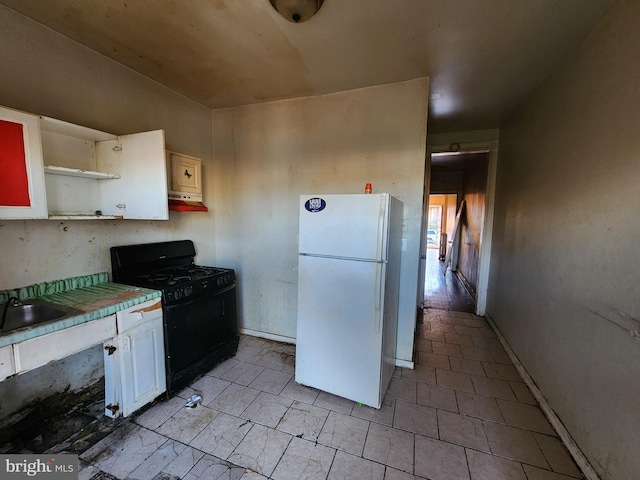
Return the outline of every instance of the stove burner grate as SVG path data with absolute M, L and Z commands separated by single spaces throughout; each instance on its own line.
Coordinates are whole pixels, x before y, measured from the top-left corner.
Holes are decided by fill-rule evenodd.
M 151 274 L 141 275 L 135 277 L 135 280 L 145 282 L 152 284 L 165 284 L 172 280 L 173 276 L 172 274 L 164 273 L 153 273 Z
M 192 280 L 191 276 L 182 275 L 180 276 L 174 276 L 170 279 L 167 282 L 168 285 L 175 285 L 184 282 L 189 282 Z
M 223 281 L 221 275 L 228 273 L 228 270 L 212 267 L 193 265 L 175 267 L 170 270 L 151 272 L 133 277 L 133 281 L 143 286 L 147 285 L 151 287 L 174 287 L 187 285 L 198 280 L 204 280 L 218 278 L 217 287 L 232 280 L 227 274 Z

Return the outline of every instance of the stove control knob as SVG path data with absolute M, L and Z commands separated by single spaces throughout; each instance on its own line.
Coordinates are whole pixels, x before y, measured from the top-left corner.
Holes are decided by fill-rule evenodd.
M 174 293 L 174 297 L 176 300 L 181 298 L 183 296 L 183 292 L 179 289 L 176 289 Z
M 192 294 L 193 292 L 193 286 L 188 286 L 184 288 L 184 296 L 188 296 Z

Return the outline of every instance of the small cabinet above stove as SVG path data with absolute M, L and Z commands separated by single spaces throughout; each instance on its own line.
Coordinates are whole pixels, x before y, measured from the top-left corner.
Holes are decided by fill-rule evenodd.
M 174 152 L 167 151 L 169 159 L 170 177 L 170 185 L 169 194 L 170 198 L 176 198 L 202 201 L 201 167 L 201 159 L 194 157 Z
M 202 202 L 202 172 L 201 159 L 191 156 L 167 150 L 168 193 L 169 201 L 169 209 L 181 211 L 207 211 L 207 207 Z

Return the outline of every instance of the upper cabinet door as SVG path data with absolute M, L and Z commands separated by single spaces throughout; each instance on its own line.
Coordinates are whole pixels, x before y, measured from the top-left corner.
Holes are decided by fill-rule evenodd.
M 165 160 L 164 130 L 159 130 L 135 134 L 119 136 L 115 147 L 113 141 L 103 142 L 97 142 L 98 159 L 102 170 L 115 171 L 120 174 L 120 179 L 116 182 L 101 182 L 100 187 L 101 202 L 107 212 L 116 212 L 125 219 L 168 220 L 167 179 Z
M 0 219 L 39 219 L 48 217 L 43 167 L 43 160 L 38 117 L 11 109 L 0 107 L 0 172 Z
M 201 160 L 198 158 L 171 152 L 170 155 L 171 187 L 169 192 L 171 198 L 180 198 L 191 199 L 201 201 L 202 197 L 201 172 Z

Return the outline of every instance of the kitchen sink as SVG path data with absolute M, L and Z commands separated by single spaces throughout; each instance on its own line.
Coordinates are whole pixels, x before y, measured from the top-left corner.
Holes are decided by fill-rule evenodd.
M 74 308 L 49 302 L 39 299 L 28 299 L 21 302 L 17 305 L 10 305 L 6 311 L 6 316 L 3 328 L 1 329 L 0 334 L 18 329 L 32 326 L 77 315 L 82 315 L 84 312 Z M 2 310 L 4 310 L 5 305 L 2 305 Z

